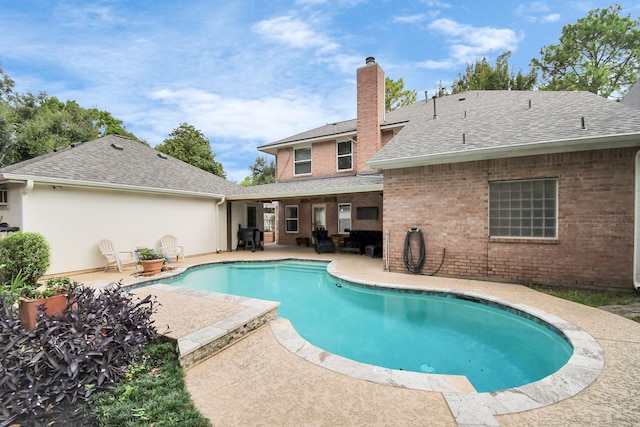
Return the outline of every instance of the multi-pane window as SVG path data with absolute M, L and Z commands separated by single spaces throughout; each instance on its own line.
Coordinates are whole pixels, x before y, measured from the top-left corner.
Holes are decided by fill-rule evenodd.
M 294 149 L 294 175 L 307 174 L 311 174 L 311 147 L 302 148 Z
M 542 179 L 495 182 L 489 183 L 489 235 L 493 237 L 518 237 L 551 238 L 557 237 L 557 179 Z
M 247 207 L 247 227 L 252 228 L 258 227 L 257 226 L 257 208 L 254 206 L 251 206 Z
M 294 233 L 298 232 L 298 205 L 290 205 L 285 207 L 285 228 L 286 232 Z
M 351 204 L 338 204 L 338 227 L 339 233 L 347 233 L 351 228 Z
M 7 205 L 8 201 L 8 190 L 5 188 L 0 188 L 0 205 Z
M 337 170 L 349 170 L 353 168 L 352 156 L 352 140 L 337 142 Z

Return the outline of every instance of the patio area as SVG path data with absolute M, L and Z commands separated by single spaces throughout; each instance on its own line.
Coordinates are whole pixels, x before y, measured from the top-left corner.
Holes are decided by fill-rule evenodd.
M 540 309 L 574 324 L 593 336 L 604 352 L 604 367 L 594 382 L 573 397 L 540 408 L 501 415 L 480 396 L 462 412 L 451 405 L 451 396 L 443 391 L 427 391 L 375 383 L 339 373 L 303 359 L 281 344 L 276 335 L 282 319 L 260 326 L 240 340 L 202 361 L 196 361 L 186 372 L 187 386 L 197 407 L 215 425 L 426 425 L 432 426 L 481 425 L 521 426 L 526 425 L 564 426 L 569 425 L 637 425 L 640 411 L 640 324 L 606 311 L 581 305 L 540 293 L 520 285 L 422 276 L 383 271 L 382 259 L 350 254 L 316 254 L 312 248 L 267 246 L 265 251 L 226 252 L 187 258 L 171 265 L 178 268 L 209 262 L 240 260 L 261 260 L 291 258 L 336 260 L 335 272 L 359 281 L 450 289 L 462 292 L 475 292 Z M 232 298 L 224 301 L 208 298 L 196 293 L 179 293 L 159 285 L 150 288 L 138 288 L 135 293 L 156 295 L 161 305 L 155 318 L 158 331 L 176 339 L 191 337 L 250 310 L 269 312 L 269 307 L 247 307 Z M 120 280 L 125 284 L 133 284 L 143 279 L 134 276 L 135 268 L 131 266 L 122 273 L 115 271 L 78 274 L 71 277 L 88 285 L 100 286 Z M 560 390 L 573 388 L 574 384 L 569 380 L 555 385 Z

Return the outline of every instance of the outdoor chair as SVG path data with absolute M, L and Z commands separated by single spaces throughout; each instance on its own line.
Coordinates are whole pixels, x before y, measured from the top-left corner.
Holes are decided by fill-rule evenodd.
M 176 261 L 178 261 L 180 257 L 184 257 L 184 247 L 177 244 L 177 238 L 171 235 L 166 235 L 161 238 L 161 248 L 160 250 L 165 257 L 168 258 L 176 257 Z
M 123 272 L 124 264 L 135 264 L 137 269 L 138 259 L 134 251 L 116 251 L 112 241 L 105 239 L 99 242 L 98 246 L 101 253 L 107 260 L 105 271 L 106 272 L 111 265 L 115 265 L 119 272 Z
M 326 229 L 320 227 L 313 231 L 313 234 L 315 239 L 316 253 L 335 253 L 336 249 L 332 239 L 328 237 L 328 233 Z

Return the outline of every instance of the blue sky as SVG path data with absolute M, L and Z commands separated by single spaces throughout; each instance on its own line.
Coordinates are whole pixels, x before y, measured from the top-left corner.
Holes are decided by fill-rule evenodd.
M 86 108 L 96 107 L 123 121 L 127 129 L 153 146 L 162 142 L 180 123 L 187 122 L 203 132 L 230 179 L 240 183 L 249 173 L 248 167 L 260 153 L 255 147 L 331 122 L 355 118 L 355 71 L 372 55 L 390 78 L 404 80 L 406 88 L 416 90 L 421 100 L 425 90 L 434 93 L 439 81 L 448 86 L 474 59 L 486 56 L 493 62 L 496 56 L 509 49 L 514 70 L 528 71 L 528 64 L 543 46 L 556 43 L 563 27 L 586 15 L 590 9 L 609 7 L 611 1 L 426 0 L 418 1 L 364 0 L 178 1 L 156 0 L 152 1 L 116 0 L 100 1 L 0 0 L 0 66 L 16 83 L 17 91 L 43 91 L 64 101 L 73 99 Z M 624 13 L 636 18 L 640 15 L 640 0 L 620 1 Z

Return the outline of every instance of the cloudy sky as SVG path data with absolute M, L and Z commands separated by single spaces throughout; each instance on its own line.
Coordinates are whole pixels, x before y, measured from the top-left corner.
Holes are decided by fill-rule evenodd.
M 229 179 L 240 183 L 249 173 L 248 167 L 260 153 L 256 147 L 329 122 L 355 118 L 355 71 L 372 55 L 390 78 L 404 78 L 406 88 L 416 90 L 422 99 L 425 90 L 433 94 L 439 82 L 449 86 L 466 65 L 484 56 L 492 59 L 508 49 L 512 54 L 510 62 L 514 69 L 527 71 L 530 59 L 539 55 L 540 48 L 557 42 L 563 26 L 587 15 L 588 10 L 610 6 L 610 1 L 426 0 L 277 0 L 145 1 L 123 0 L 0 0 L 0 66 L 16 83 L 17 91 L 45 92 L 63 101 L 74 100 L 86 108 L 96 107 L 123 121 L 127 129 L 153 146 L 162 142 L 174 128 L 185 122 L 202 131 L 210 141 L 217 160 L 222 163 Z M 619 2 L 634 19 L 640 15 L 640 0 L 627 0 Z

